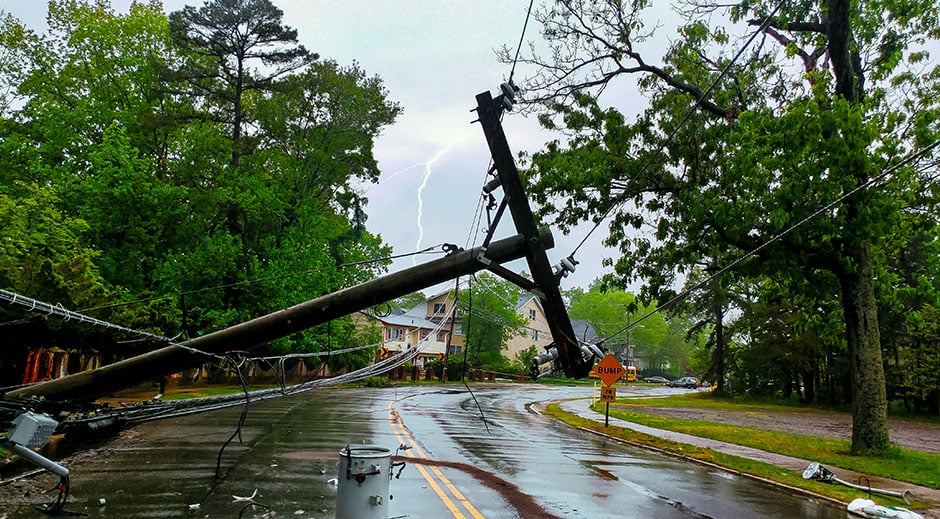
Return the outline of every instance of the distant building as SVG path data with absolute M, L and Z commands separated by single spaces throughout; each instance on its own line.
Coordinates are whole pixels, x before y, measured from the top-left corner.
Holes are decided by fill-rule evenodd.
M 426 339 L 415 362 L 417 366 L 423 366 L 426 361 L 441 358 L 445 352 L 449 355 L 463 355 L 466 342 L 459 317 L 453 326 L 453 335 L 448 348 L 448 337 L 451 332 L 451 321 L 453 305 L 452 292 L 446 291 L 429 298 L 424 302 L 409 309 L 395 309 L 389 315 L 375 317 L 382 324 L 384 345 L 389 355 L 399 352 Z M 515 360 L 517 354 L 534 345 L 540 352 L 553 341 L 546 317 L 538 298 L 531 293 L 523 293 L 518 298 L 515 311 L 527 321 L 522 332 L 508 341 L 502 353 L 508 359 Z
M 466 342 L 459 317 L 453 325 L 453 333 L 448 347 L 448 338 L 451 333 L 451 320 L 453 313 L 453 299 L 450 290 L 431 297 L 411 309 L 394 309 L 389 315 L 376 317 L 382 328 L 383 345 L 389 355 L 400 352 L 423 341 L 421 350 L 414 364 L 422 367 L 428 360 L 443 359 L 445 355 L 463 355 Z M 518 297 L 515 310 L 526 322 L 522 332 L 508 340 L 502 353 L 508 360 L 515 360 L 519 353 L 533 346 L 540 353 L 553 341 L 547 318 L 538 297 L 525 291 Z M 596 343 L 599 339 L 594 328 L 586 320 L 572 319 L 572 325 L 576 340 L 580 343 Z M 621 362 L 627 365 L 627 359 L 622 357 Z M 639 360 L 634 358 L 635 366 Z
M 453 323 L 453 337 L 448 341 L 452 328 L 451 324 L 453 313 L 453 300 L 449 291 L 435 295 L 411 309 L 395 309 L 388 316 L 376 317 L 383 327 L 383 347 L 387 349 L 389 356 L 421 343 L 420 352 L 414 361 L 416 366 L 423 366 L 428 360 L 443 359 L 445 353 L 462 355 L 465 343 L 459 321 Z
M 572 319 L 571 321 L 576 340 L 580 343 L 596 343 L 598 339 L 595 329 L 586 320 L 578 319 Z
M 518 353 L 534 345 L 539 353 L 544 352 L 544 347 L 552 343 L 551 332 L 543 309 L 539 299 L 531 293 L 523 292 L 517 297 L 516 312 L 526 321 L 526 325 L 520 334 L 508 340 L 503 355 L 508 359 L 515 360 Z

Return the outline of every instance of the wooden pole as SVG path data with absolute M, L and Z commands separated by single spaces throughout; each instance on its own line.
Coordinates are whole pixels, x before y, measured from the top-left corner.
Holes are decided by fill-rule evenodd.
M 538 295 L 547 319 L 554 344 L 559 352 L 558 360 L 567 377 L 582 378 L 588 375 L 593 362 L 585 362 L 559 289 L 559 280 L 556 276 L 546 254 L 547 247 L 541 242 L 535 220 L 510 149 L 501 125 L 500 117 L 502 106 L 500 100 L 494 100 L 489 92 L 484 92 L 476 96 L 479 120 L 482 125 L 504 195 L 508 201 L 508 206 L 517 232 L 525 237 L 525 254 L 534 284 L 539 291 Z
M 431 286 L 485 269 L 485 265 L 477 259 L 482 250 L 476 248 L 457 253 L 394 273 L 336 292 L 221 330 L 102 367 L 11 391 L 2 396 L 6 398 L 23 398 L 40 396 L 48 399 L 77 401 L 88 400 L 162 376 L 204 363 L 208 357 L 186 348 L 212 353 L 249 349 L 259 345 Z M 500 263 L 514 260 L 525 256 L 525 239 L 522 234 L 490 243 L 485 255 L 494 262 Z M 543 229 L 540 233 L 540 241 L 554 245 L 550 231 Z

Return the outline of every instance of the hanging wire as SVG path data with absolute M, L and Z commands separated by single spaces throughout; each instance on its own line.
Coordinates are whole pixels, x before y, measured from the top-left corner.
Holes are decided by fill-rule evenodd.
M 171 339 L 146 332 L 128 328 L 88 316 L 78 312 L 68 310 L 59 305 L 54 305 L 8 291 L 0 288 L 0 299 L 14 305 L 19 305 L 26 308 L 32 312 L 41 312 L 47 317 L 55 317 L 70 321 L 74 320 L 78 322 L 100 327 L 136 336 L 161 343 L 172 343 Z
M 465 388 L 473 400 L 479 412 L 485 427 L 488 434 L 491 434 L 486 417 L 485 413 L 482 407 L 479 403 L 475 395 L 469 386 L 464 376 L 463 376 L 466 370 L 466 346 L 465 351 L 464 362 L 462 368 L 461 379 Z M 455 281 L 454 296 L 450 326 L 450 333 L 449 337 L 452 337 L 455 325 L 460 283 L 459 276 Z M 446 373 L 446 363 L 444 369 L 444 373 Z
M 363 368 L 330 378 L 310 380 L 290 386 L 252 391 L 246 391 L 247 387 L 243 382 L 243 374 L 240 369 L 247 361 L 258 359 L 270 359 L 270 357 L 246 358 L 239 362 L 235 362 L 230 357 L 203 352 L 199 352 L 238 366 L 237 372 L 244 391 L 240 394 L 167 401 L 153 401 L 115 411 L 121 418 L 122 422 L 131 425 L 156 420 L 182 416 L 226 408 L 245 403 L 247 412 L 248 401 L 254 402 L 297 394 L 315 389 L 353 382 L 384 374 L 414 360 L 427 349 L 431 338 L 444 328 L 443 320 L 428 334 L 427 338 L 386 359 L 381 360 Z M 77 415 L 69 420 L 70 424 L 77 424 L 98 419 L 94 414 L 83 418 Z M 244 420 L 240 419 L 238 428 L 226 445 L 237 437 Z M 298 358 L 317 354 L 293 354 L 284 356 L 286 358 Z M 217 475 L 220 470 L 221 451 L 217 464 Z M 354 351 L 365 347 L 348 348 L 342 351 Z
M 528 7 L 527 13 L 516 51 L 513 61 L 509 77 L 509 81 L 511 84 L 513 77 L 514 73 L 524 39 L 527 27 L 528 22 L 533 8 L 534 0 L 530 0 L 530 3 Z
M 478 202 L 466 241 L 465 242 L 465 248 L 470 248 L 476 245 L 476 242 L 482 222 L 482 215 L 486 204 L 485 197 L 481 196 Z M 487 184 L 485 177 L 483 185 Z
M 230 356 L 226 355 L 225 359 L 230 363 L 237 374 L 239 383 L 244 395 L 244 408 L 241 413 L 235 430 L 225 443 L 224 442 L 219 451 L 217 457 L 217 463 L 215 476 L 217 481 L 222 480 L 221 471 L 221 461 L 225 449 L 237 436 L 241 445 L 243 442 L 241 432 L 249 410 L 250 402 L 250 396 L 247 385 L 247 381 L 241 369 L 244 364 L 244 359 L 240 362 L 236 362 L 236 360 Z
M 658 306 L 626 326 L 614 332 L 597 343 L 602 343 L 620 334 L 629 330 L 651 316 L 685 298 L 692 292 L 699 289 L 748 259 L 775 243 L 817 217 L 829 211 L 849 198 L 862 191 L 877 186 L 895 172 L 926 155 L 940 145 L 940 140 L 937 140 L 894 165 L 885 169 L 880 173 L 800 220 L 750 251 L 742 255 L 693 286 L 681 292 L 666 302 Z
M 461 378 L 465 380 L 466 371 L 470 342 L 469 342 L 471 327 L 471 320 L 473 316 L 473 280 L 475 276 L 470 276 L 468 282 L 468 287 L 467 291 L 469 296 L 468 300 L 467 321 L 464 337 L 465 343 L 463 365 L 463 370 Z

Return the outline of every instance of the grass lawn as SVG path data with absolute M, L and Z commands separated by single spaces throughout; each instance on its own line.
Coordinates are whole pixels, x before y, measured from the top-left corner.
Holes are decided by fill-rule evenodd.
M 791 487 L 832 498 L 846 503 L 858 497 L 868 497 L 866 493 L 840 485 L 826 484 L 804 479 L 800 473 L 757 461 L 721 453 L 708 449 L 674 442 L 628 429 L 614 426 L 604 427 L 603 423 L 587 419 L 565 412 L 557 404 L 551 404 L 546 408 L 546 413 L 570 425 L 591 430 L 632 443 L 728 468 L 728 469 Z M 878 495 L 879 504 L 905 507 L 910 506 L 919 507 L 923 504 L 908 505 L 900 499 Z M 804 454 L 799 456 L 812 460 L 812 454 Z M 825 465 L 830 463 L 819 460 Z M 658 427 L 664 428 L 661 422 Z M 764 449 L 775 452 L 771 449 Z
M 723 441 L 785 455 L 819 462 L 824 465 L 839 467 L 867 474 L 876 474 L 883 477 L 904 481 L 932 488 L 940 488 L 940 455 L 894 448 L 885 457 L 857 456 L 850 454 L 851 445 L 849 441 L 796 435 L 751 428 L 694 420 L 670 418 L 611 408 L 610 416 L 652 427 Z
M 640 406 L 702 408 L 741 412 L 794 414 L 794 406 L 757 400 L 734 400 L 705 393 L 690 393 L 661 398 L 621 399 L 610 408 L 610 416 L 655 428 L 673 431 L 759 449 L 766 451 L 819 462 L 824 466 L 844 468 L 866 474 L 871 474 L 932 488 L 940 488 L 940 455 L 893 447 L 884 457 L 852 455 L 850 441 L 797 435 L 699 420 L 666 417 L 640 412 Z M 861 492 L 838 485 L 828 485 L 802 479 L 802 474 L 765 464 L 683 444 L 678 444 L 618 427 L 603 428 L 602 424 L 566 413 L 554 406 L 549 413 L 568 423 L 612 435 L 628 441 L 719 465 L 790 486 L 800 488 L 845 501 L 861 496 Z M 824 413 L 829 411 L 801 406 L 798 413 Z M 901 500 L 894 500 L 894 505 L 906 506 Z M 602 404 L 596 404 L 595 409 L 603 412 Z M 879 501 L 893 498 L 879 496 Z

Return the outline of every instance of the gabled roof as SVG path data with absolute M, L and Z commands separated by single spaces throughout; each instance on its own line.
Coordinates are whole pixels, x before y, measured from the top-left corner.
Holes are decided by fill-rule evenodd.
M 430 329 L 435 329 L 440 327 L 440 323 L 432 321 L 428 319 L 428 305 L 430 301 L 448 293 L 448 290 L 427 298 L 422 302 L 409 309 L 396 308 L 387 316 L 378 319 L 380 321 L 389 325 Z
M 598 339 L 596 332 L 592 326 L 587 321 L 579 319 L 572 319 L 571 322 L 573 330 L 575 333 L 576 339 L 580 342 L 584 342 L 594 344 Z
M 402 309 L 401 315 L 405 316 L 418 318 L 425 319 L 427 314 L 427 301 L 425 301 L 409 309 Z
M 515 310 L 518 311 L 530 301 L 535 299 L 537 304 L 541 307 L 541 303 L 535 295 L 529 292 L 520 292 L 517 297 L 517 300 Z
M 426 319 L 422 316 L 416 316 L 406 315 L 391 315 L 378 319 L 383 323 L 389 325 L 408 327 L 433 329 L 438 327 L 438 325 Z

